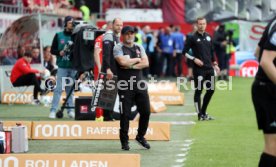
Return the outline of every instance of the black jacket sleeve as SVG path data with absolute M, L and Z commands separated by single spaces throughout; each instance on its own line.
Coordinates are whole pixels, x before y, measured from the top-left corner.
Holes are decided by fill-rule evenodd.
M 110 57 L 113 56 L 113 41 L 108 40 L 104 40 L 106 41 L 103 41 L 103 69 L 108 70 L 106 69 L 110 68 Z M 104 72 L 106 72 L 105 70 Z
M 190 48 L 191 50 L 192 40 L 193 36 L 192 35 L 188 35 L 186 40 L 185 43 L 184 50 L 183 48 L 182 54 L 184 55 L 189 52 Z
M 213 44 L 218 47 L 220 47 L 221 43 L 222 42 L 220 38 L 220 34 L 217 32 L 215 32 L 213 40 Z
M 51 54 L 58 56 L 60 56 L 58 48 L 58 36 L 59 35 L 55 34 L 52 44 L 51 49 Z

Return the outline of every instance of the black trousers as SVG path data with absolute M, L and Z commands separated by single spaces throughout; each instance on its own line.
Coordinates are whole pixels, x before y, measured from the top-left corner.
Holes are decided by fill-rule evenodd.
M 105 121 L 113 121 L 113 113 L 115 113 L 111 110 L 104 110 L 103 114 L 104 120 Z
M 182 53 L 177 53 L 175 58 L 174 59 L 174 63 L 173 70 L 177 65 L 177 71 L 175 72 L 175 76 L 181 76 L 182 74 Z
M 34 86 L 33 95 L 33 99 L 38 99 L 38 92 L 40 92 L 43 90 L 40 87 L 41 82 L 36 76 L 34 73 L 28 73 L 30 74 L 26 74 L 19 77 L 13 84 L 14 87 L 25 86 L 35 85 Z
M 149 67 L 150 69 L 150 74 L 153 75 L 158 75 L 158 71 L 160 67 L 158 66 L 159 60 L 158 54 L 157 54 L 154 52 L 150 52 L 148 53 L 150 56 L 150 61 L 149 59 L 150 63 Z
M 148 57 L 149 63 L 149 67 L 143 69 L 143 76 L 146 77 L 150 74 L 153 75 L 157 75 L 158 73 L 158 58 L 155 54 L 154 52 L 146 52 L 146 53 Z
M 162 69 L 163 71 L 162 67 L 163 68 L 165 64 L 163 63 L 165 63 L 165 59 L 167 60 L 166 75 L 167 76 L 172 76 L 173 74 L 173 55 L 168 53 L 162 53 L 160 60 L 161 64 L 160 69 L 160 74 L 162 74 Z
M 216 53 L 218 60 L 218 64 L 220 69 L 223 70 L 228 70 L 229 68 L 229 62 L 230 56 L 223 51 L 217 50 Z
M 133 90 L 118 90 L 119 95 L 120 99 L 120 137 L 121 143 L 123 143 L 128 142 L 129 138 L 128 134 L 129 126 L 129 122 L 131 114 L 131 108 L 135 102 L 136 106 L 137 104 L 137 109 L 140 116 L 139 123 L 138 132 L 137 136 L 142 137 L 144 137 L 146 133 L 148 126 L 150 115 L 150 105 L 149 96 L 147 90 L 140 90 L 136 87 L 135 86 Z
M 272 126 L 274 122 L 275 120 L 276 122 L 276 88 L 275 84 L 266 82 L 260 81 L 256 79 L 253 83 L 252 88 L 252 99 L 254 106 L 255 111 L 256 113 L 258 128 L 262 130 L 266 134 L 276 134 L 276 127 Z
M 209 70 L 205 71 L 194 71 L 194 78 L 195 88 L 194 101 L 196 109 L 196 110 L 199 114 L 204 115 L 206 114 L 206 110 L 214 92 L 215 88 L 215 80 L 214 71 L 212 70 Z M 206 88 L 206 94 L 204 95 L 202 107 L 201 104 L 201 98 L 202 90 L 204 89 L 204 85 Z

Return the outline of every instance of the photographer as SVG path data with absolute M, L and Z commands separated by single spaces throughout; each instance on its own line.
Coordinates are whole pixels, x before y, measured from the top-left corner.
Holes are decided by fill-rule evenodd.
M 52 102 L 52 106 L 50 110 L 49 118 L 54 119 L 56 118 L 56 113 L 60 100 L 60 99 L 62 92 L 63 86 L 62 79 L 63 77 L 70 78 L 74 80 L 76 73 L 76 71 L 72 68 L 72 64 L 70 59 L 70 55 L 69 53 L 64 51 L 64 48 L 66 44 L 70 41 L 71 41 L 71 37 L 73 29 L 73 17 L 69 16 L 66 16 L 64 22 L 64 31 L 57 33 L 54 38 L 52 43 L 51 52 L 54 55 L 56 55 L 58 68 L 57 75 L 56 87 L 54 91 L 53 101 Z M 67 110 L 68 116 L 70 118 L 74 118 L 75 114 L 72 108 Z M 73 107 L 73 93 L 72 93 L 69 98 L 68 103 L 69 107 Z M 66 86 L 65 89 L 67 96 L 68 96 L 70 90 L 70 86 Z
M 214 38 L 214 42 L 213 40 L 214 46 L 214 50 L 218 59 L 218 64 L 221 71 L 220 75 L 218 76 L 218 80 L 222 80 L 226 79 L 228 75 L 227 68 L 227 67 L 229 63 L 229 59 L 227 53 L 226 55 L 227 38 L 227 34 L 225 30 L 225 26 L 223 23 L 222 26 L 221 24 L 216 32 L 215 31 Z
M 227 39 L 226 52 L 227 58 L 228 60 L 226 66 L 227 64 L 226 68 L 227 66 L 225 74 L 226 76 L 225 80 L 228 81 L 229 79 L 229 69 L 230 67 L 229 62 L 231 58 L 231 54 L 237 50 L 235 48 L 236 44 L 233 39 L 234 30 L 228 30 L 227 33 L 226 41 Z

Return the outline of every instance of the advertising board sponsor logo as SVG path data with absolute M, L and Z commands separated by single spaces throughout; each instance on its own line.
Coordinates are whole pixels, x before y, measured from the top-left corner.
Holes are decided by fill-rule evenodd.
M 71 121 L 59 122 L 53 121 L 49 122 L 43 121 L 34 121 L 32 129 L 32 139 L 73 139 L 119 139 L 119 134 L 120 126 L 118 121 L 114 122 L 93 122 L 87 121 L 77 122 Z M 170 140 L 170 123 L 150 122 L 149 127 L 146 134 L 146 138 L 149 140 Z M 130 139 L 134 139 L 137 134 L 138 124 L 137 122 L 130 122 L 129 135 Z
M 140 167 L 140 155 L 136 154 L 80 154 L 79 153 L 77 157 L 76 154 L 24 154 L 12 154 L 14 155 L 3 154 L 0 158 L 0 167 L 112 167 L 120 167 L 125 166 Z

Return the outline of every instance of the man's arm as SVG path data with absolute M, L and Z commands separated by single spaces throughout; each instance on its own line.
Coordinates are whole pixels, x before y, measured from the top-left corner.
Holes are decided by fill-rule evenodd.
M 142 57 L 140 62 L 138 64 L 134 64 L 131 68 L 130 66 L 130 69 L 142 69 L 148 67 L 149 67 L 149 63 L 148 58 L 149 57 L 146 56 Z
M 193 56 L 188 54 L 188 52 L 191 48 L 192 39 L 191 35 L 188 35 L 186 40 L 185 43 L 184 50 L 183 48 L 182 54 L 185 56 L 187 56 L 185 57 L 191 60 L 194 60 L 196 58 Z
M 102 66 L 105 67 L 103 68 L 107 70 L 109 69 L 110 71 L 110 57 L 113 56 L 111 51 L 113 51 L 114 42 L 113 38 L 113 34 L 111 33 L 106 33 L 103 37 L 102 49 L 103 53 L 103 61 Z
M 105 68 L 106 69 L 110 69 L 110 56 L 113 56 L 111 55 L 110 54 L 110 50 L 114 49 L 112 47 L 112 41 L 103 41 L 103 65 Z
M 58 48 L 58 34 L 55 34 L 54 38 L 52 42 L 51 50 L 51 54 L 58 56 L 60 56 L 60 54 Z
M 135 64 L 134 65 L 129 68 L 131 69 L 142 69 L 148 67 L 149 67 L 149 65 L 148 56 L 147 56 L 144 48 L 140 45 L 138 45 L 140 51 L 141 57 L 141 61 L 139 63 Z
M 258 60 L 260 52 L 260 47 L 258 45 L 255 50 L 254 55 Z
M 41 71 L 32 68 L 27 65 L 26 63 L 23 63 L 18 65 L 18 69 L 24 74 L 33 73 L 38 73 Z
M 264 50 L 262 56 L 261 60 L 260 65 L 261 66 L 268 77 L 275 85 L 276 83 L 276 68 L 273 62 L 276 57 L 276 51 Z
M 95 43 L 94 50 L 94 57 L 95 63 L 99 70 L 100 72 L 101 70 L 101 66 L 100 57 L 100 53 L 102 50 L 100 47 L 100 42 L 102 41 L 98 41 Z
M 185 45 L 183 50 L 182 53 L 187 58 L 194 62 L 196 65 L 200 67 L 204 65 L 202 61 L 199 59 L 189 54 L 188 55 L 188 51 L 191 49 L 192 43 L 192 35 L 188 35 L 190 36 L 187 36 L 187 40 L 185 41 Z
M 124 55 L 117 55 L 115 58 L 115 59 L 122 67 L 126 67 L 127 68 L 134 65 L 135 64 L 139 63 L 141 62 L 141 58 L 129 58 Z
M 120 45 L 116 45 L 113 50 L 113 52 L 115 59 L 120 65 L 121 66 L 124 68 L 129 68 L 135 64 L 137 64 L 141 62 L 141 58 L 129 58 L 126 54 L 125 56 L 122 50 L 122 46 Z

